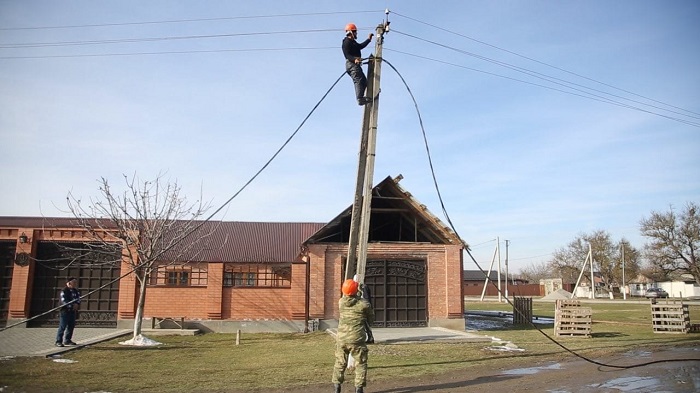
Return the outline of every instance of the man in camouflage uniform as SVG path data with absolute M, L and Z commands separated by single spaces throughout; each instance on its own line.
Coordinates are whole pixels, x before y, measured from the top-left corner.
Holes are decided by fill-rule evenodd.
M 332 379 L 336 393 L 341 393 L 341 385 L 344 381 L 344 375 L 348 361 L 348 355 L 352 355 L 356 363 L 355 370 L 355 393 L 363 393 L 366 382 L 368 351 L 366 344 L 366 337 L 365 324 L 370 324 L 374 322 L 374 313 L 369 302 L 358 295 L 359 283 L 349 278 L 343 284 L 342 289 L 343 295 L 339 302 L 339 323 L 338 327 L 334 369 Z

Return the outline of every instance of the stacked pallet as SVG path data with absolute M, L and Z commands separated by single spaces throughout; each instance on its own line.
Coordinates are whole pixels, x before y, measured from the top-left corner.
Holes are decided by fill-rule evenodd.
M 680 304 L 657 304 L 653 301 L 651 305 L 652 319 L 652 324 L 654 333 L 688 333 L 691 329 L 688 305 Z
M 591 337 L 592 315 L 592 311 L 590 307 L 581 307 L 579 300 L 567 300 L 557 300 L 555 312 L 555 336 L 559 337 L 563 336 L 576 337 Z

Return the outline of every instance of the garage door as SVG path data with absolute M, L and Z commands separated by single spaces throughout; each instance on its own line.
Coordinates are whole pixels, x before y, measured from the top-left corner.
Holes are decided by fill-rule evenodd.
M 372 302 L 375 312 L 375 327 L 416 327 L 427 326 L 426 266 L 426 262 L 422 260 L 368 260 L 365 271 L 365 283 L 369 289 L 372 296 Z
M 10 293 L 15 256 L 16 244 L 15 240 L 10 242 L 0 242 L 0 322 L 5 322 L 8 318 Z
M 119 280 L 106 285 L 120 276 L 120 268 L 109 262 L 118 260 L 119 255 L 86 256 L 85 246 L 78 243 L 63 244 L 40 242 L 37 249 L 37 257 L 34 276 L 31 305 L 31 315 L 35 316 L 43 313 L 58 306 L 60 301 L 60 292 L 64 287 L 68 277 L 78 277 L 78 285 L 82 296 L 86 296 L 81 301 L 81 311 L 77 322 L 77 326 L 104 327 L 116 327 L 117 315 Z M 59 316 L 58 310 L 30 321 L 29 327 L 47 327 L 58 326 Z M 101 258 L 102 262 L 94 260 Z M 87 296 L 91 291 L 95 292 Z

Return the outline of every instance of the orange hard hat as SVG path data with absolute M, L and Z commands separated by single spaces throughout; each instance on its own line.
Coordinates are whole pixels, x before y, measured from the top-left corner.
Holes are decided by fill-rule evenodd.
M 357 27 L 356 26 L 354 23 L 348 23 L 345 28 L 346 33 L 347 32 L 352 31 L 357 31 Z
M 348 279 L 343 283 L 342 288 L 342 293 L 345 295 L 349 296 L 353 296 L 357 293 L 359 285 L 357 282 L 351 279 Z

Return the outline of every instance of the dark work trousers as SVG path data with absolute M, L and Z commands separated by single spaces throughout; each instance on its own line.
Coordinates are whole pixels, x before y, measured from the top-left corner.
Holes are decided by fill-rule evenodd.
M 59 326 L 56 337 L 56 343 L 66 343 L 72 341 L 72 337 L 74 329 L 76 322 L 76 315 L 75 311 L 71 310 L 60 310 L 60 319 Z
M 365 75 L 360 64 L 356 64 L 347 60 L 346 61 L 346 71 L 348 75 L 352 78 L 355 87 L 356 97 L 359 101 L 364 97 L 367 84 L 367 80 Z

